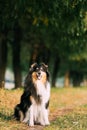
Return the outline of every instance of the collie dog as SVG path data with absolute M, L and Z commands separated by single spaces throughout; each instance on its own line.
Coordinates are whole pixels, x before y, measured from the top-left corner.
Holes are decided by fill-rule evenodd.
M 14 115 L 16 119 L 23 122 L 28 123 L 29 126 L 34 126 L 34 124 L 47 125 L 51 124 L 49 122 L 48 116 L 49 112 L 49 107 L 50 91 L 49 74 L 48 70 L 48 66 L 43 63 L 39 64 L 35 63 L 31 65 L 29 72 L 25 80 L 24 91 L 21 97 L 20 103 L 16 105 L 14 112 Z

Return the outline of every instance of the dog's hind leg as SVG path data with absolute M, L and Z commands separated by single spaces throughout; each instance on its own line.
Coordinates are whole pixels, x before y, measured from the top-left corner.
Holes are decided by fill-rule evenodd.
M 30 108 L 28 108 L 27 112 L 26 112 L 24 120 L 21 122 L 28 123 L 29 119 L 29 113 L 30 109 L 29 111 Z
M 23 120 L 24 116 L 22 111 L 19 111 L 20 119 L 21 123 Z
M 14 110 L 14 117 L 17 119 L 15 120 L 22 121 L 24 117 L 24 115 L 21 109 L 20 108 L 20 104 L 17 104 Z

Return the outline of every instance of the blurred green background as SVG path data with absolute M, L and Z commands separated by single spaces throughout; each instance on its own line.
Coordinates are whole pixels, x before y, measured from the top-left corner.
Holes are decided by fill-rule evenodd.
M 8 82 L 8 83 L 12 82 L 13 83 L 15 88 L 22 86 L 22 82 L 24 81 L 25 76 L 28 72 L 30 65 L 35 62 L 43 62 L 49 66 L 49 70 L 51 74 L 51 83 L 53 87 L 63 86 L 65 87 L 74 86 L 87 86 L 87 0 L 32 0 L 1 0 L 0 3 L 0 86 L 3 87 L 4 83 Z

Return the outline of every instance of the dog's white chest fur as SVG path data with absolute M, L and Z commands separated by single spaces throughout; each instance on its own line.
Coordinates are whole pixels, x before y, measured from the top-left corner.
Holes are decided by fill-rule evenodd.
M 39 95 L 41 99 L 41 104 L 37 104 L 35 101 L 34 104 L 31 106 L 33 107 L 34 121 L 37 123 L 39 123 L 43 125 L 48 125 L 49 124 L 48 117 L 48 110 L 45 108 L 46 104 L 48 101 L 50 97 L 50 84 L 47 82 L 45 86 L 41 81 L 37 80 L 36 84 L 37 88 L 37 95 Z
M 50 95 L 50 84 L 48 82 L 44 85 L 41 81 L 37 80 L 36 85 L 37 89 L 36 87 L 37 91 L 37 95 L 40 95 L 41 97 L 42 103 L 46 103 L 49 99 Z
M 40 123 L 42 125 L 49 125 L 50 124 L 48 119 L 48 115 L 49 111 L 50 110 L 46 109 L 46 104 L 49 100 L 50 96 L 50 85 L 48 81 L 45 86 L 41 81 L 37 80 L 36 85 L 37 95 L 39 95 L 41 99 L 41 103 L 40 104 L 38 103 L 34 100 L 33 100 L 32 104 L 28 110 L 26 119 L 24 119 L 24 123 L 28 118 L 29 120 L 29 126 L 33 126 L 35 122 L 36 123 Z

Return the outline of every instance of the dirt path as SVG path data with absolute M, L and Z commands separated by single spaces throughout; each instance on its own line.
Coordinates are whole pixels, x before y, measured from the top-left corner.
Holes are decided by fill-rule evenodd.
M 73 111 L 73 108 L 61 108 L 63 109 L 59 109 L 54 112 L 55 113 L 50 114 L 50 115 L 49 119 L 50 117 L 50 122 L 54 121 L 54 119 L 55 121 L 58 116 L 61 116 Z

